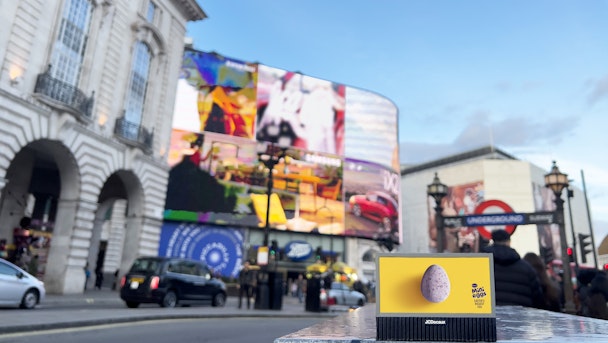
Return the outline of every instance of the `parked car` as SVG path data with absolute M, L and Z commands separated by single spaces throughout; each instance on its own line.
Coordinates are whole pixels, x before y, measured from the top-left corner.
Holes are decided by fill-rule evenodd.
M 349 211 L 358 217 L 362 216 L 377 222 L 381 223 L 385 231 L 390 232 L 398 229 L 398 216 L 399 212 L 397 203 L 395 199 L 386 193 L 379 191 L 370 191 L 363 195 L 354 195 L 349 198 Z
M 44 300 L 46 292 L 44 283 L 29 273 L 10 262 L 0 258 L 0 306 L 5 306 L 18 307 L 26 309 L 33 309 Z
M 338 282 L 332 282 L 330 289 L 321 288 L 320 293 L 320 308 L 327 311 L 332 305 L 340 305 L 352 307 L 359 307 L 364 306 L 366 302 L 366 298 L 364 294 L 354 290 L 344 283 Z
M 210 303 L 215 307 L 221 307 L 225 305 L 227 293 L 225 284 L 219 279 L 211 277 L 211 272 L 207 265 L 201 261 L 187 259 L 166 257 L 142 257 L 136 259 L 127 274 L 121 278 L 120 289 L 120 296 L 129 308 L 136 308 L 142 303 L 156 303 L 163 307 L 174 307 L 179 304 L 183 305 L 201 303 Z

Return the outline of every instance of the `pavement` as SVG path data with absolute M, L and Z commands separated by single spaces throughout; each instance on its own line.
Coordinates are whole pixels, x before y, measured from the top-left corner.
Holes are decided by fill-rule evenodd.
M 305 304 L 299 302 L 297 298 L 289 296 L 284 296 L 281 310 L 266 310 L 254 309 L 253 301 L 249 310 L 244 305 L 242 309 L 238 308 L 238 297 L 228 296 L 225 307 L 213 307 L 209 305 L 200 305 L 187 307 L 163 308 L 155 304 L 141 304 L 139 308 L 133 309 L 128 308 L 120 298 L 118 291 L 103 289 L 101 290 L 88 290 L 81 294 L 56 295 L 48 293 L 42 303 L 32 310 L 5 308 L 0 309 L 0 334 L 41 330 L 60 329 L 98 325 L 152 320 L 198 318 L 268 317 L 288 317 L 332 318 L 350 309 L 337 307 L 328 312 L 310 312 L 305 310 Z

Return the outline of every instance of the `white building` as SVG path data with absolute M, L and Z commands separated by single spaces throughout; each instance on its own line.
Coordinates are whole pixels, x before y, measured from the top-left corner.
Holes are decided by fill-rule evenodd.
M 99 250 L 112 245 L 106 253 L 104 270 L 126 269 L 137 255 L 156 254 L 166 191 L 168 169 L 165 155 L 168 148 L 178 75 L 182 60 L 187 21 L 203 20 L 207 16 L 194 0 L 144 0 L 124 1 L 102 0 L 71 0 L 49 1 L 22 0 L 1 2 L 0 63 L 0 239 L 5 239 L 11 248 L 15 246 L 14 228 L 18 227 L 21 217 L 28 216 L 33 219 L 30 235 L 36 238 L 31 247 L 40 257 L 39 274 L 50 293 L 78 293 L 83 291 L 85 276 L 83 269 L 87 263 L 91 272 L 95 269 Z M 110 217 L 122 225 L 109 227 L 102 243 L 102 224 Z
M 434 175 L 437 174 L 441 182 L 451 188 L 443 207 L 445 216 L 458 216 L 475 214 L 475 206 L 484 201 L 499 200 L 510 206 L 514 213 L 530 213 L 546 211 L 553 211 L 553 198 L 550 191 L 545 187 L 544 175 L 550 172 L 550 160 L 545 169 L 520 160 L 494 147 L 486 147 L 403 169 L 402 170 L 402 186 L 403 244 L 399 247 L 400 252 L 417 253 L 435 252 L 435 241 L 431 239 L 431 234 L 435 227 L 431 220 L 435 212 L 435 201 L 427 195 L 427 185 L 433 182 Z M 558 259 L 560 255 L 558 225 L 518 225 L 512 236 L 512 245 L 522 256 L 528 252 L 541 253 L 541 246 L 552 247 L 553 258 Z M 576 254 L 580 255 L 578 233 L 589 234 L 590 230 L 584 193 L 580 189 L 570 186 L 573 197 L 569 197 L 567 188 L 561 192 L 564 201 L 565 223 L 568 246 L 573 247 L 577 244 Z M 446 251 L 462 251 L 463 244 L 471 243 L 473 251 L 479 250 L 480 246 L 488 243 L 473 229 L 466 231 L 455 229 L 446 229 Z M 585 264 L 593 266 L 593 253 L 585 255 L 587 260 Z M 577 260 L 582 264 L 582 255 Z M 560 171 L 567 174 L 567 170 Z M 483 212 L 489 214 L 494 212 Z

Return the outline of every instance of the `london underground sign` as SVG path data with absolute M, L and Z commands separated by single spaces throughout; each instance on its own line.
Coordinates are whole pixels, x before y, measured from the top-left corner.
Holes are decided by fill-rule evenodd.
M 476 215 L 458 216 L 449 216 L 443 217 L 443 224 L 447 227 L 476 227 L 480 235 L 488 240 L 491 239 L 491 233 L 493 231 L 485 226 L 505 226 L 505 230 L 510 234 L 513 233 L 517 225 L 523 225 L 532 224 L 543 225 L 556 223 L 556 217 L 554 212 L 517 213 L 514 213 L 509 205 L 499 200 L 488 200 L 478 205 L 475 211 Z M 486 210 L 495 211 L 496 208 L 503 213 L 485 213 Z
M 491 234 L 492 230 L 485 227 L 485 225 L 505 225 L 504 229 L 511 235 L 515 231 L 516 225 L 523 224 L 523 216 L 519 214 L 514 214 L 512 208 L 507 204 L 499 200 L 490 200 L 480 203 L 475 209 L 475 214 L 481 215 L 487 210 L 494 211 L 495 208 L 504 213 L 495 215 L 496 211 L 491 215 L 482 217 L 470 216 L 466 219 L 467 226 L 477 226 L 478 233 L 483 237 L 487 239 L 491 239 Z

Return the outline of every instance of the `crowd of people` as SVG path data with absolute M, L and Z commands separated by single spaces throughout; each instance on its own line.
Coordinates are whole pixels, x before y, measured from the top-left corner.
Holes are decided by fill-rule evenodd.
M 517 251 L 510 246 L 510 234 L 504 230 L 494 230 L 492 234 L 492 244 L 486 247 L 483 252 L 493 253 L 496 302 L 496 306 L 509 305 L 531 307 L 558 312 L 564 312 L 564 304 L 563 287 L 561 281 L 551 277 L 548 272 L 546 265 L 536 253 L 526 253 L 522 259 Z M 583 316 L 604 319 L 608 319 L 608 279 L 605 271 L 597 270 L 580 270 L 577 275 L 577 286 L 573 295 L 577 314 Z

